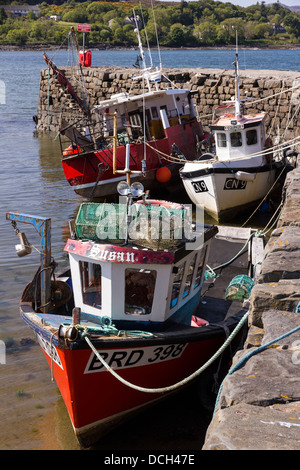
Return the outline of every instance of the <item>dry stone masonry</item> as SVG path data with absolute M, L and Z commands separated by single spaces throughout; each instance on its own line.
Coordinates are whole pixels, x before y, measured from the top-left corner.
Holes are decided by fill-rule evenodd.
M 297 167 L 287 175 L 284 188 L 283 208 L 277 227 L 272 233 L 266 247 L 258 281 L 252 290 L 250 299 L 249 322 L 249 333 L 243 349 L 236 354 L 233 366 L 250 353 L 257 352 L 231 374 L 225 378 L 213 418 L 207 432 L 203 450 L 300 450 L 300 329 L 273 344 L 274 340 L 283 336 L 300 326 L 300 228 L 299 205 L 300 183 L 300 162 L 298 157 Z M 267 349 L 262 346 L 272 343 Z
M 269 115 L 267 123 L 271 132 L 271 137 L 275 138 L 278 133 L 285 134 L 286 139 L 295 138 L 299 128 L 297 119 L 292 119 L 300 103 L 300 87 L 280 95 L 281 90 L 287 90 L 300 84 L 300 72 L 246 70 L 241 72 L 241 80 L 240 84 L 242 99 L 246 96 L 248 100 L 246 108 L 247 112 L 267 111 Z M 168 88 L 171 82 L 179 88 L 187 88 L 191 90 L 198 114 L 206 131 L 212 120 L 214 108 L 231 99 L 234 95 L 235 86 L 233 70 L 210 69 L 198 68 L 194 69 L 164 69 L 163 74 L 169 79 L 160 85 Z M 58 132 L 59 122 L 63 112 L 64 118 L 73 120 L 81 116 L 78 106 L 57 82 L 52 72 L 44 68 L 41 73 L 37 128 L 37 132 Z M 116 67 L 92 67 L 83 69 L 84 79 L 91 107 L 115 93 L 130 91 L 132 85 L 132 75 L 138 71 L 134 69 L 123 69 Z M 80 93 L 80 80 L 75 67 L 65 67 L 61 69 L 70 80 L 75 89 Z M 141 85 L 140 81 L 135 81 L 131 92 L 136 93 L 141 92 Z

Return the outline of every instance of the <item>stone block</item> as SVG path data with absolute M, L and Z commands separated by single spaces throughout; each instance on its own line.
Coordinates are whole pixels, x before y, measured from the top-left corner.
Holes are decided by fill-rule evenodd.
M 290 312 L 295 312 L 299 301 L 300 301 L 300 279 L 294 279 L 290 280 L 282 279 L 278 282 L 260 284 L 256 284 L 252 289 L 250 298 L 249 319 L 249 323 L 259 328 L 263 328 L 262 317 L 263 313 L 269 310 L 282 310 Z
M 218 410 L 213 420 L 208 428 L 204 445 L 201 450 L 300 450 L 299 428 L 300 408 L 300 402 L 281 405 L 280 404 L 264 407 L 242 404 L 224 409 Z
M 250 325 L 248 333 L 246 340 L 244 344 L 244 348 L 245 350 L 253 347 L 257 347 L 260 346 L 264 335 L 264 329 L 260 328 Z
M 300 361 L 298 357 L 300 352 L 297 345 L 299 343 L 299 333 L 297 341 L 297 334 L 292 342 L 297 346 L 285 349 L 281 348 L 277 349 L 272 348 L 261 351 L 249 358 L 242 367 L 226 377 L 218 404 L 218 409 L 234 406 L 243 403 L 264 407 L 279 403 L 284 403 L 292 401 L 299 401 L 300 397 L 300 384 L 299 369 Z M 246 351 L 237 353 L 234 362 L 236 363 L 241 360 L 248 354 L 257 352 L 259 348 L 253 348 Z
M 261 271 L 258 280 L 259 283 L 264 283 L 277 282 L 281 279 L 300 279 L 300 228 L 293 226 L 285 226 L 273 232 L 271 237 L 266 247 L 264 260 L 261 267 Z
M 265 88 L 269 88 L 269 89 L 271 88 L 272 89 L 281 87 L 281 82 L 277 80 L 269 79 L 270 80 L 266 80 L 264 84 Z
M 279 218 L 278 221 L 277 226 L 279 227 L 288 225 L 300 227 L 300 194 L 295 195 L 291 198 L 290 196 L 285 202 Z
M 295 311 L 293 312 L 273 310 L 268 311 L 263 313 L 262 318 L 265 333 L 262 341 L 262 345 L 265 345 L 277 338 L 290 332 L 300 325 L 300 313 Z M 283 347 L 292 351 L 297 351 L 297 347 L 300 351 L 300 330 L 295 332 L 276 342 L 276 346 Z M 292 361 L 297 361 L 297 353 L 293 356 Z M 300 353 L 299 355 L 299 365 L 300 363 Z

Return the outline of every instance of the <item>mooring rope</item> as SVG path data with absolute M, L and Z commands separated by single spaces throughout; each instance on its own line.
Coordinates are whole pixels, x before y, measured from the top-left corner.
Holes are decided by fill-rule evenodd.
M 296 147 L 300 142 L 299 136 L 291 139 L 283 143 L 274 145 L 273 147 L 269 147 L 261 150 L 257 152 L 238 157 L 232 158 L 231 157 L 230 162 L 237 161 L 244 159 L 249 159 L 247 158 L 264 155 L 265 156 L 273 154 L 274 151 L 281 152 L 289 149 L 292 147 Z M 212 163 L 219 160 L 215 159 L 207 160 L 187 160 L 186 157 L 182 158 L 167 154 L 162 151 L 155 148 L 149 143 L 145 142 L 146 145 L 157 153 L 159 153 L 164 159 L 169 161 L 172 163 L 179 163 L 181 164 L 186 163 L 199 164 L 197 165 L 207 164 L 207 162 Z
M 148 388 L 139 386 L 131 383 L 123 378 L 110 367 L 106 362 L 101 355 L 94 346 L 91 341 L 89 337 L 87 332 L 83 333 L 82 336 L 90 347 L 96 356 L 105 368 L 117 379 L 121 382 L 129 387 L 142 392 L 149 393 L 162 393 L 169 392 L 178 388 L 186 384 L 195 378 L 199 375 L 205 370 L 221 355 L 231 342 L 243 326 L 248 318 L 249 312 L 246 313 L 239 322 L 238 324 L 224 343 L 214 355 L 202 366 L 193 373 L 184 379 L 172 385 L 160 388 Z
M 273 345 L 275 343 L 300 330 L 300 326 L 299 326 L 282 335 L 262 346 L 258 347 L 247 354 L 242 358 L 231 368 L 226 376 L 223 380 L 220 386 L 215 404 L 214 413 L 212 414 L 215 414 L 216 410 L 220 397 L 223 388 L 224 382 L 228 376 L 232 375 L 232 374 L 246 363 L 250 358 L 259 353 L 265 350 L 269 347 Z

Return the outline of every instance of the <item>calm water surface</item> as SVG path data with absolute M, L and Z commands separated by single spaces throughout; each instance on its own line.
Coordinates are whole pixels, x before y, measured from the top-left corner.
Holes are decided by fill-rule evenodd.
M 57 262 L 66 262 L 63 248 L 68 235 L 67 221 L 73 217 L 81 201 L 65 181 L 60 162 L 58 142 L 51 136 L 46 135 L 37 137 L 32 116 L 36 114 L 38 101 L 40 70 L 46 67 L 41 52 L 0 52 L 0 81 L 6 86 L 5 103 L 0 103 L 0 160 L 1 164 L 0 183 L 0 339 L 6 341 L 6 364 L 0 364 L 0 449 L 14 449 L 56 448 L 77 449 L 77 444 L 73 438 L 68 418 L 55 384 L 51 382 L 48 367 L 40 349 L 33 341 L 34 337 L 30 330 L 19 317 L 18 304 L 24 287 L 32 278 L 39 264 L 39 255 L 37 251 L 24 258 L 17 258 L 14 246 L 18 241 L 10 222 L 5 220 L 6 211 L 16 211 L 38 216 L 52 217 L 52 254 Z M 183 449 L 200 449 L 206 420 L 195 403 L 181 395 L 181 399 L 175 398 L 156 410 L 157 416 L 151 412 L 132 422 L 124 435 L 124 428 L 102 442 L 100 449 L 116 449 L 116 439 L 124 449 L 171 449 L 175 447 Z M 163 67 L 199 67 L 230 68 L 233 60 L 233 51 L 162 51 Z M 247 51 L 240 50 L 241 67 L 261 69 L 272 68 L 292 70 L 298 70 L 300 65 L 300 51 Z M 93 56 L 93 66 L 111 65 L 131 66 L 136 60 L 137 51 L 94 51 Z M 29 226 L 19 223 L 19 230 L 25 231 L 30 243 L 39 248 L 38 234 Z M 68 65 L 68 55 L 65 50 L 47 54 L 59 65 Z M 134 445 L 128 435 L 128 429 L 136 435 Z M 175 418 L 173 409 L 178 410 Z M 141 425 L 144 435 L 140 436 Z M 183 400 L 186 404 L 181 411 Z M 58 445 L 57 435 L 61 438 Z

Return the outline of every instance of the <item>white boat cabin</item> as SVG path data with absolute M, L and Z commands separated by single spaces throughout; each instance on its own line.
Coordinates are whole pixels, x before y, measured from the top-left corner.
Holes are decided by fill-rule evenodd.
M 172 248 L 159 250 L 149 248 L 142 245 L 130 242 L 126 244 L 111 244 L 106 241 L 75 238 L 68 240 L 65 249 L 69 256 L 74 300 L 75 306 L 80 308 L 83 313 L 98 317 L 107 316 L 113 321 L 123 321 L 164 322 L 170 318 L 175 321 L 190 324 L 194 307 L 189 304 L 195 301 L 195 308 L 199 301 L 209 249 L 210 241 L 217 231 L 217 227 L 203 227 L 198 234 L 204 242 L 200 249 L 186 250 L 185 244 L 181 242 Z M 188 310 L 183 308 L 188 305 Z
M 259 113 L 261 114 L 249 115 L 244 115 L 238 119 L 232 115 L 227 115 L 221 116 L 213 122 L 211 129 L 214 135 L 217 156 L 219 161 L 224 161 L 242 157 L 246 157 L 261 151 L 266 147 L 266 138 L 265 121 L 266 113 Z
M 98 119 L 98 123 L 104 126 L 104 135 L 108 136 L 113 135 L 114 127 L 113 119 L 110 114 L 117 113 L 117 132 L 119 136 L 122 132 L 130 138 L 136 139 L 144 135 L 144 126 L 147 140 L 160 139 L 165 137 L 164 129 L 180 124 L 195 118 L 195 112 L 191 97 L 190 91 L 186 89 L 166 89 L 164 90 L 152 91 L 137 95 L 130 95 L 126 93 L 113 94 L 110 99 L 103 101 L 94 108 L 96 118 Z M 144 115 L 145 117 L 145 127 L 144 124 Z

